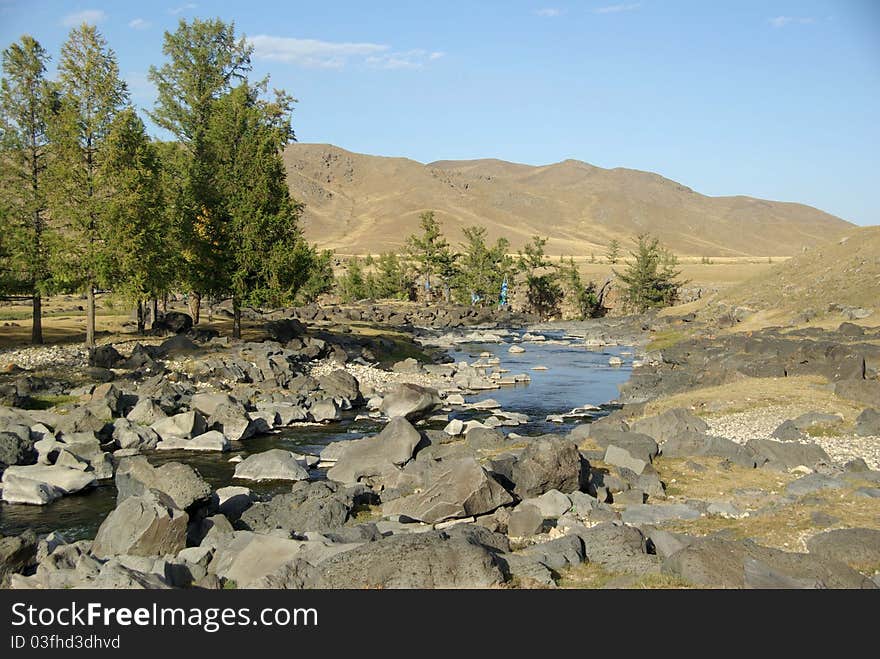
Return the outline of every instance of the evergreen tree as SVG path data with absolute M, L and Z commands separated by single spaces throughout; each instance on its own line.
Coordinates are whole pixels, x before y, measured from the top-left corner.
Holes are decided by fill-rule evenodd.
M 493 246 L 489 247 L 486 243 L 486 228 L 479 226 L 472 226 L 463 228 L 465 240 L 458 263 L 458 275 L 456 279 L 456 292 L 460 303 L 470 304 L 477 299 L 480 306 L 497 303 L 503 281 L 513 270 L 513 259 L 508 255 L 509 243 L 506 238 L 499 238 Z
M 608 247 L 606 254 L 606 257 L 609 263 L 614 264 L 618 262 L 620 255 L 621 250 L 621 246 L 618 240 L 614 239 L 609 242 Z
M 372 278 L 372 287 L 370 296 L 378 299 L 389 298 L 404 300 L 410 299 L 414 284 L 406 272 L 406 268 L 395 252 L 382 253 L 375 261 L 375 273 Z
M 562 263 L 559 270 L 562 288 L 563 286 L 565 298 L 571 297 L 571 305 L 580 319 L 595 317 L 603 313 L 595 283 L 589 280 L 585 285 L 572 257 L 567 263 Z
M 217 101 L 211 116 L 208 136 L 210 153 L 214 168 L 211 180 L 216 197 L 211 218 L 214 222 L 212 239 L 221 257 L 212 276 L 209 292 L 216 295 L 231 295 L 233 307 L 233 337 L 241 337 L 241 307 L 282 306 L 293 302 L 300 288 L 308 281 L 315 253 L 305 242 L 297 223 L 303 206 L 290 197 L 281 152 L 293 136 L 290 121 L 293 99 L 278 91 L 272 100 L 264 100 L 265 83 L 254 87 L 244 82 Z
M 33 37 L 26 35 L 2 52 L 3 79 L 0 86 L 0 204 L 4 209 L 3 241 L 6 248 L 0 251 L 0 286 L 4 293 L 30 296 L 32 301 L 32 322 L 31 343 L 43 344 L 42 323 L 42 297 L 51 291 L 51 276 L 48 251 L 51 237 L 46 214 L 46 169 L 49 142 L 47 124 L 54 102 L 54 91 L 45 76 L 48 54 Z
M 678 279 L 681 273 L 677 268 L 677 258 L 670 252 L 660 246 L 658 239 L 643 234 L 638 236 L 636 250 L 632 252 L 633 260 L 623 273 L 613 271 L 622 283 L 621 294 L 625 309 L 641 313 L 653 308 L 668 306 L 674 303 L 683 282 Z
M 455 263 L 457 255 L 452 252 L 447 241 L 443 236 L 440 225 L 433 211 L 426 211 L 420 215 L 420 226 L 423 234 L 413 234 L 408 237 L 407 242 L 408 254 L 415 267 L 415 273 L 424 279 L 430 297 L 435 296 L 435 284 L 446 286 L 455 274 Z
M 105 235 L 112 275 L 114 293 L 136 304 L 138 312 L 138 330 L 143 333 L 145 322 L 144 304 L 147 300 L 161 297 L 169 293 L 175 277 L 177 260 L 163 197 L 163 180 L 158 150 L 146 134 L 144 125 L 132 108 L 125 108 L 118 114 L 108 135 L 106 155 L 102 163 L 102 175 L 113 190 L 107 204 L 106 228 Z
M 222 270 L 224 254 L 219 236 L 222 232 L 222 200 L 217 198 L 213 179 L 216 165 L 208 134 L 217 102 L 250 72 L 253 48 L 242 38 L 236 40 L 234 23 L 227 24 L 217 19 L 205 20 L 195 19 L 190 23 L 181 19 L 175 32 L 165 32 L 163 52 L 169 60 L 161 67 L 151 67 L 149 77 L 156 84 L 158 95 L 156 106 L 150 116 L 156 124 L 172 133 L 183 147 L 183 153 L 172 162 L 178 167 L 176 175 L 180 182 L 180 192 L 177 196 L 175 223 L 179 226 L 179 236 L 184 260 L 183 277 L 190 290 L 190 306 L 195 324 L 199 322 L 200 301 L 203 293 L 226 287 L 214 278 Z
M 315 301 L 319 296 L 332 290 L 334 284 L 333 261 L 333 253 L 330 249 L 319 251 L 312 246 L 310 258 L 309 276 L 298 292 L 296 300 L 297 304 L 309 304 Z
M 539 236 L 534 236 L 532 242 L 528 244 L 518 254 L 517 269 L 525 275 L 529 311 L 537 314 L 543 319 L 550 318 L 558 313 L 558 309 L 562 294 L 558 281 L 558 272 L 555 266 L 545 256 L 545 246 L 548 240 Z
M 59 107 L 49 124 L 53 155 L 49 162 L 49 209 L 54 221 L 60 224 L 59 232 L 64 235 L 64 249 L 56 253 L 59 278 L 68 285 L 85 290 L 87 301 L 86 345 L 95 346 L 95 296 L 97 287 L 111 284 L 110 256 L 106 239 L 109 205 L 113 189 L 102 164 L 107 155 L 107 139 L 116 117 L 129 100 L 125 83 L 121 80 L 115 54 L 94 26 L 83 24 L 73 29 L 62 48 L 58 71 L 60 98 Z
M 340 296 L 344 302 L 351 302 L 368 298 L 370 294 L 369 288 L 360 259 L 356 257 L 352 257 L 347 264 L 346 271 L 340 278 L 338 283 Z

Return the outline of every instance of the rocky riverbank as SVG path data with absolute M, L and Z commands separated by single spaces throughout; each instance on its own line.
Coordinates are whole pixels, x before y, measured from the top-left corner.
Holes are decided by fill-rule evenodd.
M 65 367 L 76 370 L 76 385 L 40 371 L 39 349 L 4 354 L 17 364 L 5 373 L 0 418 L 3 505 L 43 505 L 113 479 L 118 501 L 93 538 L 73 542 L 57 533 L 39 538 L 30 532 L 0 539 L 0 580 L 14 588 L 219 588 L 583 586 L 876 587 L 880 562 L 878 436 L 876 343 L 880 330 L 854 336 L 851 327 L 809 337 L 774 331 L 749 337 L 698 338 L 642 354 L 650 337 L 676 321 L 617 319 L 553 327 L 558 338 L 547 338 L 539 325 L 514 334 L 501 318 L 476 328 L 463 326 L 486 318 L 433 310 L 397 316 L 372 309 L 306 312 L 268 322 L 264 340 L 233 341 L 197 333 L 100 348 L 90 354 L 70 351 Z M 550 341 L 569 351 L 619 344 L 635 346 L 633 377 L 621 392 L 626 405 L 609 415 L 597 407 L 559 410 L 558 418 L 581 422 L 569 431 L 529 435 L 516 431 L 530 420 L 485 397 L 467 403 L 472 394 L 528 382 L 530 371 L 516 372 L 492 351 L 450 364 L 444 350 L 459 345 L 498 343 L 513 356 Z M 233 482 L 214 488 L 185 462 L 151 463 L 160 450 L 227 452 L 231 447 L 296 423 L 333 424 L 356 415 L 380 425 L 378 433 L 331 443 L 313 453 L 271 448 L 235 462 Z M 809 377 L 827 394 L 847 401 L 844 411 L 763 405 L 755 412 L 674 398 L 751 379 Z M 401 349 L 378 333 L 355 334 L 342 323 L 389 323 L 412 334 L 412 357 L 388 360 Z M 269 495 L 256 485 L 287 482 Z

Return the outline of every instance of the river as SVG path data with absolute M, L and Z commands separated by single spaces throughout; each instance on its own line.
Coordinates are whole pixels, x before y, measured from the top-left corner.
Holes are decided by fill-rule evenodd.
M 482 352 L 492 353 L 511 374 L 529 373 L 531 382 L 483 392 L 465 398 L 469 403 L 490 398 L 499 402 L 504 410 L 528 415 L 529 423 L 503 430 L 525 435 L 565 432 L 580 421 L 568 418 L 566 424 L 547 421 L 546 416 L 566 413 L 575 408 L 591 405 L 601 407 L 593 414 L 600 416 L 615 408 L 609 402 L 617 398 L 618 386 L 628 380 L 631 368 L 630 348 L 585 349 L 582 344 L 566 344 L 562 332 L 543 332 L 549 341 L 522 343 L 525 353 L 509 353 L 510 344 L 462 344 L 448 352 L 455 361 L 475 361 Z M 231 485 L 235 464 L 228 461 L 237 454 L 243 457 L 272 448 L 283 448 L 303 453 L 317 453 L 326 444 L 343 439 L 354 439 L 379 431 L 383 424 L 373 420 L 354 420 L 354 412 L 341 421 L 323 426 L 299 426 L 233 444 L 233 450 L 228 453 L 173 451 L 154 452 L 147 456 L 155 466 L 172 460 L 191 464 L 213 488 Z M 20 533 L 29 527 L 39 534 L 59 531 L 71 540 L 93 537 L 99 525 L 116 504 L 116 490 L 111 480 L 85 492 L 62 498 L 46 506 L 12 505 L 0 503 L 0 533 L 7 535 Z M 257 492 L 271 494 L 289 490 L 291 484 L 283 482 L 257 484 L 241 482 Z M 450 418 L 483 419 L 491 413 L 462 409 L 450 414 Z M 621 356 L 623 366 L 609 366 L 608 361 L 611 356 Z M 433 423 L 426 427 L 442 428 L 444 423 Z M 547 370 L 531 370 L 535 367 L 546 367 Z

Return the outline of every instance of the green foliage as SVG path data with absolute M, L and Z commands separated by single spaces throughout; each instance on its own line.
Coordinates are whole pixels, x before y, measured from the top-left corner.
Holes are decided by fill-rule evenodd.
M 563 292 L 558 280 L 559 276 L 556 266 L 545 257 L 545 246 L 548 240 L 539 236 L 534 236 L 532 242 L 526 245 L 522 251 L 518 252 L 517 269 L 524 274 L 527 290 L 527 305 L 529 311 L 538 315 L 543 319 L 548 319 L 558 314 Z
M 48 154 L 48 121 L 55 103 L 54 89 L 45 76 L 49 56 L 39 43 L 28 34 L 2 52 L 3 81 L 0 85 L 0 166 L 0 207 L 3 219 L 0 253 L 0 293 L 11 294 L 38 295 L 51 293 L 51 280 L 48 265 L 49 230 L 46 214 L 46 188 L 45 173 Z
M 163 193 L 163 180 L 159 151 L 146 134 L 144 125 L 132 108 L 125 108 L 116 116 L 107 140 L 107 155 L 101 164 L 103 176 L 113 191 L 107 203 L 106 227 L 104 233 L 112 275 L 114 293 L 131 302 L 160 297 L 171 291 L 177 269 L 177 256 L 165 208 Z
M 678 279 L 681 273 L 677 268 L 677 258 L 670 252 L 660 246 L 658 239 L 643 234 L 638 236 L 636 251 L 632 252 L 633 260 L 623 273 L 615 272 L 622 285 L 621 294 L 624 305 L 628 310 L 641 313 L 653 308 L 668 306 L 674 303 L 683 282 Z
M 319 296 L 332 290 L 335 283 L 333 269 L 333 252 L 329 250 L 318 251 L 313 245 L 310 249 L 311 253 L 311 260 L 308 270 L 309 274 L 308 278 L 299 290 L 296 300 L 296 304 L 309 304 L 317 300 Z
M 417 276 L 424 278 L 433 295 L 437 281 L 443 285 L 447 285 L 456 274 L 455 264 L 457 255 L 452 252 L 447 241 L 442 235 L 440 225 L 433 211 L 428 211 L 420 214 L 420 223 L 422 234 L 412 234 L 407 239 L 407 251 Z
M 492 247 L 486 245 L 486 228 L 479 226 L 470 226 L 463 229 L 465 240 L 462 246 L 463 250 L 458 260 L 458 271 L 454 279 L 456 298 L 459 303 L 470 305 L 475 298 L 480 306 L 497 304 L 504 278 L 512 273 L 514 264 L 513 259 L 508 255 L 509 241 L 505 238 L 499 238 Z
M 293 109 L 285 96 L 277 94 L 271 103 L 260 98 L 266 85 L 252 86 L 245 82 L 217 100 L 209 122 L 208 144 L 214 168 L 211 178 L 214 200 L 210 220 L 215 231 L 210 237 L 217 256 L 211 291 L 233 295 L 233 302 L 253 307 L 282 306 L 293 302 L 299 290 L 307 282 L 314 259 L 313 250 L 305 243 L 297 223 L 303 206 L 290 197 L 280 152 L 290 139 L 289 113 Z
M 345 273 L 339 278 L 338 282 L 339 294 L 344 302 L 350 302 L 363 299 L 367 299 L 370 295 L 370 288 L 366 279 L 360 259 L 353 257 L 347 264 Z
M 618 240 L 614 239 L 609 242 L 606 254 L 606 257 L 609 263 L 614 264 L 618 262 L 620 255 L 621 250 L 621 246 Z
M 581 319 L 596 317 L 602 315 L 604 310 L 600 303 L 595 283 L 591 281 L 584 283 L 572 257 L 571 257 L 568 263 L 563 263 L 560 267 L 559 272 L 566 298 L 570 297 L 572 305 L 577 315 Z
M 365 263 L 369 265 L 375 264 L 375 273 L 368 276 L 369 297 L 379 299 L 390 299 L 407 300 L 412 298 L 414 283 L 408 273 L 405 265 L 395 252 L 382 253 L 375 261 L 370 256 Z

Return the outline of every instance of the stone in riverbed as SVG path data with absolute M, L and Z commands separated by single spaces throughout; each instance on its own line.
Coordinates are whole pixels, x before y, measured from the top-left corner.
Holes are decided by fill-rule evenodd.
M 193 410 L 188 412 L 183 413 L 161 419 L 152 424 L 151 427 L 162 440 L 173 437 L 188 439 L 206 432 L 207 428 L 207 424 L 203 415 L 197 411 Z
M 155 448 L 159 442 L 159 436 L 152 429 L 131 421 L 129 418 L 118 418 L 114 422 L 113 438 L 119 448 L 124 449 L 151 450 Z
M 294 453 L 280 449 L 271 449 L 261 453 L 252 455 L 236 465 L 234 478 L 259 481 L 266 480 L 285 480 L 294 481 L 307 480 L 309 476 L 307 471 L 300 463 Z
M 13 574 L 22 573 L 36 563 L 38 545 L 36 536 L 33 530 L 29 529 L 19 535 L 6 536 L 0 535 L 0 588 L 8 587 L 9 577 Z
M 141 556 L 147 556 L 171 554 L 175 555 L 186 546 L 188 515 L 177 507 L 169 496 L 156 490 L 148 490 L 143 495 L 130 497 L 121 502 L 105 519 L 98 530 L 90 552 L 98 558 L 107 558 L 122 554 Z
M 191 466 L 176 462 L 170 462 L 154 468 L 144 456 L 136 456 L 121 460 L 116 472 L 115 481 L 117 492 L 117 504 L 132 496 L 140 496 L 152 489 L 158 490 L 169 496 L 176 507 L 184 510 L 196 503 L 207 500 L 211 493 L 211 488 Z
M 372 437 L 338 443 L 341 447 L 336 454 L 337 462 L 326 474 L 329 479 L 344 483 L 354 483 L 364 478 L 380 476 L 410 461 L 413 457 L 416 448 L 422 440 L 420 433 L 403 417 L 399 416 L 391 419 L 380 433 Z M 336 447 L 337 442 L 328 447 Z
M 423 476 L 425 487 L 419 492 L 392 501 L 382 506 L 385 515 L 403 515 L 427 523 L 437 523 L 448 519 L 468 517 L 490 513 L 501 506 L 511 503 L 513 499 L 503 487 L 471 457 L 460 457 L 431 462 Z
M 3 486 L 2 499 L 8 503 L 21 503 L 37 505 L 45 505 L 65 495 L 77 492 L 94 484 L 96 480 L 95 473 L 62 466 L 30 465 L 26 466 L 10 466 L 4 471 L 2 481 Z
M 398 385 L 383 398 L 380 409 L 388 418 L 399 417 L 405 417 L 411 421 L 428 415 L 440 406 L 442 402 L 437 391 L 433 389 L 409 383 L 403 383 Z
M 128 414 L 126 418 L 133 423 L 142 425 L 149 426 L 168 416 L 158 404 L 148 397 L 144 397 L 139 400 Z
M 228 438 L 219 431 L 213 430 L 189 439 L 170 437 L 158 443 L 156 447 L 159 450 L 173 450 L 206 451 L 224 452 L 230 450 L 231 447 Z
M 837 529 L 817 534 L 807 540 L 806 545 L 810 554 L 839 561 L 855 567 L 868 568 L 880 565 L 880 530 L 865 528 L 854 528 L 850 529 Z
M 309 416 L 312 421 L 319 423 L 341 420 L 341 415 L 340 408 L 333 399 L 323 399 L 313 402 L 309 409 Z
M 557 437 L 547 438 L 538 437 L 531 440 L 524 451 L 514 460 L 492 460 L 493 469 L 514 484 L 513 492 L 521 498 L 535 497 L 553 489 L 568 493 L 583 489 L 586 486 L 589 472 L 589 463 L 583 459 L 574 443 Z

